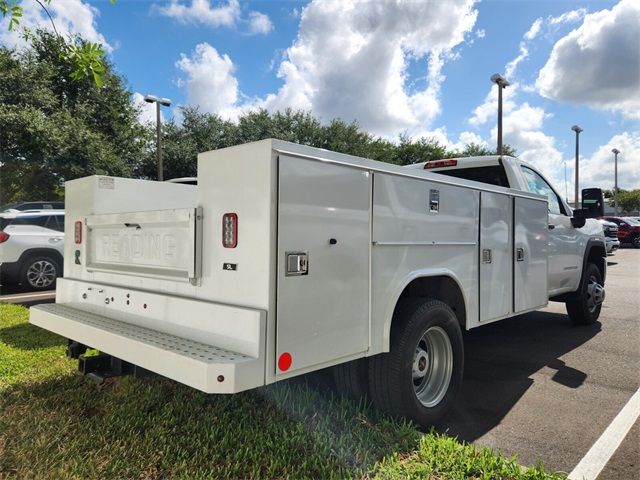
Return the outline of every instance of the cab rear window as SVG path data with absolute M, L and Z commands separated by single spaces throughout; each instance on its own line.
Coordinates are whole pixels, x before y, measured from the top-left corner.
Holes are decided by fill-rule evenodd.
M 465 168 L 458 168 L 433 172 L 440 174 L 463 179 L 470 180 L 493 185 L 505 187 L 509 187 L 508 179 L 504 167 L 501 165 L 497 165 L 493 166 L 489 166 Z

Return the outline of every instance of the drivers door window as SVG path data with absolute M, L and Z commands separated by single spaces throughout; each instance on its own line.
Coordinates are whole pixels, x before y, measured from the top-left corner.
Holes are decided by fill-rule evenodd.
M 562 210 L 558 196 L 547 182 L 538 173 L 527 167 L 521 166 L 526 181 L 528 190 L 532 193 L 534 193 L 548 196 L 548 204 L 549 212 L 553 214 L 561 215 L 565 214 Z

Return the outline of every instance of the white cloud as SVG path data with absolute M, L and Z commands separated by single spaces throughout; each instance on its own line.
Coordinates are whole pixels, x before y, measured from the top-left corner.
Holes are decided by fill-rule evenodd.
M 256 11 L 249 12 L 248 22 L 249 20 L 249 34 L 261 34 L 265 35 L 273 30 L 273 25 L 271 21 L 268 16 L 262 13 Z
M 215 28 L 222 27 L 235 28 L 239 25 L 247 25 L 247 34 L 268 34 L 274 27 L 268 15 L 255 11 L 250 11 L 247 18 L 243 18 L 242 11 L 239 0 L 228 0 L 214 5 L 211 0 L 192 0 L 188 3 L 183 3 L 179 0 L 170 0 L 168 4 L 162 6 L 153 4 L 152 10 L 162 15 L 173 19 L 184 24 L 200 24 Z
M 640 3 L 636 0 L 623 0 L 610 10 L 604 10 L 585 16 L 583 24 L 558 41 L 554 46 L 548 61 L 540 71 L 535 84 L 542 95 L 552 99 L 587 105 L 596 108 L 617 110 L 631 118 L 640 118 L 640 27 Z
M 584 17 L 587 12 L 585 8 L 578 9 L 567 12 L 555 17 L 548 17 L 547 21 L 550 25 L 554 26 L 563 24 L 576 22 L 580 20 Z
M 525 33 L 524 38 L 526 40 L 530 41 L 536 38 L 536 37 L 539 33 L 541 29 L 543 22 L 542 18 L 539 18 L 534 21 L 529 30 Z
M 402 131 L 412 133 L 426 127 L 440 111 L 440 85 L 443 80 L 440 69 L 453 48 L 464 42 L 466 34 L 472 31 L 477 15 L 471 0 L 459 0 L 455 2 L 433 2 L 427 6 L 420 2 L 371 2 L 313 1 L 302 10 L 300 28 L 296 40 L 287 50 L 278 70 L 278 76 L 285 82 L 278 92 L 267 96 L 262 105 L 274 111 L 286 107 L 310 109 L 323 119 L 340 118 L 347 120 L 357 119 L 363 128 L 376 134 L 393 136 Z M 410 60 L 424 60 L 427 84 L 421 89 L 411 92 L 407 85 L 407 67 Z
M 59 34 L 66 38 L 70 35 L 78 35 L 91 42 L 102 44 L 103 48 L 108 52 L 112 51 L 112 47 L 97 29 L 97 19 L 99 12 L 97 8 L 80 0 L 57 0 L 46 6 L 53 19 Z M 22 26 L 32 30 L 39 28 L 53 30 L 50 20 L 40 5 L 34 0 L 20 3 L 23 9 L 23 15 L 20 19 L 20 26 L 12 31 L 8 30 L 9 17 L 5 17 L 0 23 L 0 43 L 8 47 L 24 48 L 27 44 L 21 36 Z
M 476 31 L 476 36 L 481 39 L 485 37 L 486 33 L 487 32 L 483 29 L 480 29 Z
M 187 77 L 179 79 L 179 86 L 186 88 L 188 104 L 199 106 L 204 112 L 216 113 L 226 118 L 236 119 L 240 112 L 239 101 L 240 95 L 238 82 L 234 75 L 234 64 L 227 54 L 220 55 L 215 48 L 207 43 L 198 44 L 190 57 L 183 53 L 175 65 Z
M 614 185 L 614 155 L 611 150 L 616 147 L 620 152 L 618 156 L 618 188 L 623 189 L 635 189 L 640 188 L 640 132 L 624 132 L 614 136 L 605 144 L 600 146 L 589 158 L 581 159 L 580 168 L 580 180 L 581 188 L 596 187 L 611 189 Z

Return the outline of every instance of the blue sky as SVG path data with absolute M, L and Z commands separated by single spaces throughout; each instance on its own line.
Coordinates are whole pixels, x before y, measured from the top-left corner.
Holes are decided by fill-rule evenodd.
M 632 0 L 583 2 L 569 1 L 487 1 L 455 0 L 430 2 L 340 1 L 295 2 L 291 1 L 185 0 L 90 2 L 83 0 L 52 0 L 52 12 L 59 28 L 104 43 L 117 70 L 126 77 L 137 102 L 145 93 L 171 98 L 174 106 L 191 105 L 232 119 L 252 108 L 305 108 L 326 121 L 338 116 L 348 121 L 357 120 L 365 130 L 394 140 L 401 134 L 431 136 L 454 148 L 468 142 L 495 144 L 496 92 L 488 79 L 494 72 L 505 74 L 512 85 L 505 92 L 505 141 L 516 147 L 521 157 L 540 167 L 563 193 L 566 162 L 570 193 L 573 189 L 574 134 L 569 127 L 577 123 L 585 130 L 581 135 L 581 186 L 613 186 L 612 147 L 619 148 L 619 187 L 640 189 L 640 2 Z M 44 21 L 33 0 L 24 0 L 26 26 Z M 0 28 L 0 43 L 9 44 L 20 42 Z M 176 108 L 164 111 L 165 117 L 177 114 Z M 154 118 L 145 110 L 141 121 Z

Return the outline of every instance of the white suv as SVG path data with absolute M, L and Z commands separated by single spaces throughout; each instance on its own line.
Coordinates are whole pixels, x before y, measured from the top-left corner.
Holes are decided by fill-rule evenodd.
M 0 281 L 4 284 L 10 284 L 20 283 L 24 287 L 36 290 L 51 289 L 55 287 L 56 278 L 62 275 L 64 243 L 64 210 L 49 210 L 42 211 L 0 214 Z

